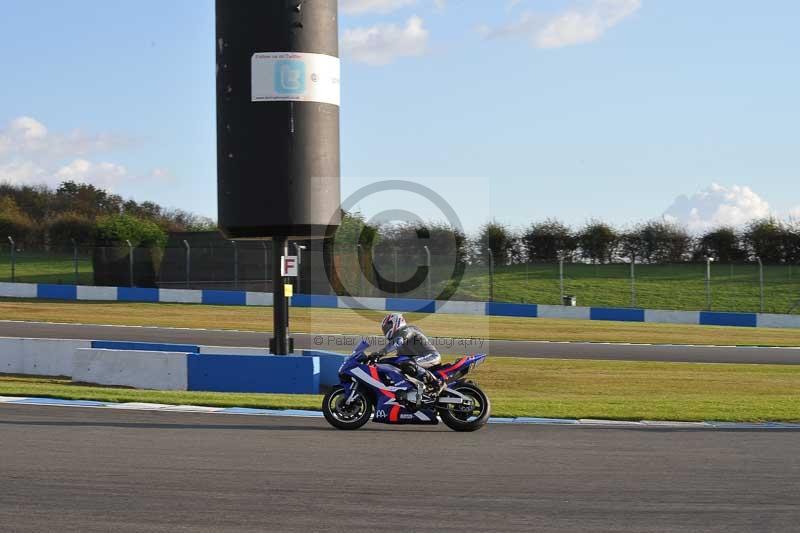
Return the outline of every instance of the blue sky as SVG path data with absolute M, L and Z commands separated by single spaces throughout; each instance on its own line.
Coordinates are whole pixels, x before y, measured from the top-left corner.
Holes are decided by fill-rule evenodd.
M 800 124 L 799 3 L 793 1 L 691 0 L 340 0 L 342 52 L 342 170 L 344 195 L 379 178 L 407 178 L 427 184 L 448 198 L 469 230 L 491 217 L 518 227 L 551 216 L 577 225 L 594 216 L 622 225 L 667 214 L 695 229 L 770 214 L 800 216 Z M 139 0 L 135 2 L 24 0 L 1 0 L 0 180 L 55 183 L 66 178 L 89 180 L 124 195 L 216 216 L 213 1 L 206 0 Z M 366 213 L 396 196 L 361 206 Z

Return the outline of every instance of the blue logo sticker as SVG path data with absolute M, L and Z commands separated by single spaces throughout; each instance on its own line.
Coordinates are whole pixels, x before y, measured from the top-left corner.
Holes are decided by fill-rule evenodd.
M 295 60 L 282 60 L 275 63 L 275 71 L 274 75 L 275 83 L 275 92 L 279 94 L 292 95 L 296 95 L 303 94 L 306 89 L 306 66 L 303 61 Z

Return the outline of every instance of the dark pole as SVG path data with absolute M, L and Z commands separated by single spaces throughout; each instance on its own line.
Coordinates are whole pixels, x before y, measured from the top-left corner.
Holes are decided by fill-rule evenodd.
M 190 288 L 191 278 L 191 248 L 188 240 L 182 240 L 185 247 L 185 259 L 186 263 L 185 280 L 185 286 L 188 290 Z
M 287 306 L 282 268 L 282 256 L 286 255 L 288 239 L 285 235 L 278 237 L 273 237 L 273 255 L 272 259 L 273 273 L 273 327 L 274 337 L 271 343 L 271 352 L 275 355 L 288 355 L 289 351 L 288 323 L 289 319 Z
M 78 248 L 77 244 L 76 239 L 72 238 L 71 241 L 73 245 L 73 262 L 74 268 L 75 286 L 79 285 L 79 276 L 78 253 Z

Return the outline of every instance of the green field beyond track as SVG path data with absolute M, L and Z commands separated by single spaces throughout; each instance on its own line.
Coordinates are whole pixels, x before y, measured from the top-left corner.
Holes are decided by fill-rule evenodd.
M 651 309 L 702 310 L 707 308 L 704 264 L 636 265 L 635 299 L 632 293 L 629 265 L 604 265 L 566 264 L 564 293 L 576 296 L 580 306 L 623 307 L 637 307 Z M 494 295 L 496 301 L 521 303 L 560 304 L 560 289 L 558 264 L 498 266 L 494 276 Z M 711 289 L 712 310 L 721 311 L 758 312 L 760 308 L 759 268 L 753 264 L 713 264 L 712 268 Z M 76 281 L 72 254 L 21 252 L 17 256 L 16 278 L 17 282 L 70 284 Z M 800 299 L 800 265 L 766 265 L 764 269 L 764 312 L 787 313 Z M 452 300 L 485 301 L 489 299 L 489 272 L 487 267 L 469 266 Z M 78 263 L 78 282 L 89 285 L 93 283 L 92 265 L 88 254 L 81 252 Z M 0 282 L 11 280 L 10 255 L 6 246 L 0 254 Z M 434 279 L 447 280 L 450 272 L 440 273 L 434 268 Z M 398 275 L 403 277 L 414 271 L 404 267 Z M 437 293 L 447 282 L 433 283 Z M 416 270 L 416 265 L 405 265 Z M 800 305 L 793 311 L 800 312 Z
M 508 358 L 491 358 L 470 376 L 491 396 L 494 416 L 524 416 L 629 420 L 727 421 L 800 421 L 800 368 L 796 366 L 543 360 Z M 47 397 L 122 402 L 142 402 L 232 407 L 320 409 L 321 396 L 204 393 L 200 392 L 162 392 L 74 385 L 67 379 L 0 376 L 0 395 Z

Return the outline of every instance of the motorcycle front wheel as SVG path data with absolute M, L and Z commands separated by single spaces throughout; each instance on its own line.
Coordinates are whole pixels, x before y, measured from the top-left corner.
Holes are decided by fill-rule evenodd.
M 470 400 L 472 404 L 468 407 L 464 407 L 459 405 L 448 405 L 448 407 L 440 409 L 439 414 L 442 421 L 452 430 L 462 432 L 469 432 L 478 430 L 488 422 L 491 408 L 489 399 L 483 391 L 476 385 L 469 383 L 464 383 L 451 388 Z
M 335 428 L 343 430 L 354 430 L 360 428 L 369 421 L 372 413 L 372 404 L 369 398 L 364 395 L 361 391 L 356 391 L 356 395 L 350 405 L 345 405 L 347 397 L 343 386 L 339 385 L 330 390 L 325 396 L 323 401 L 322 408 L 325 419 Z

